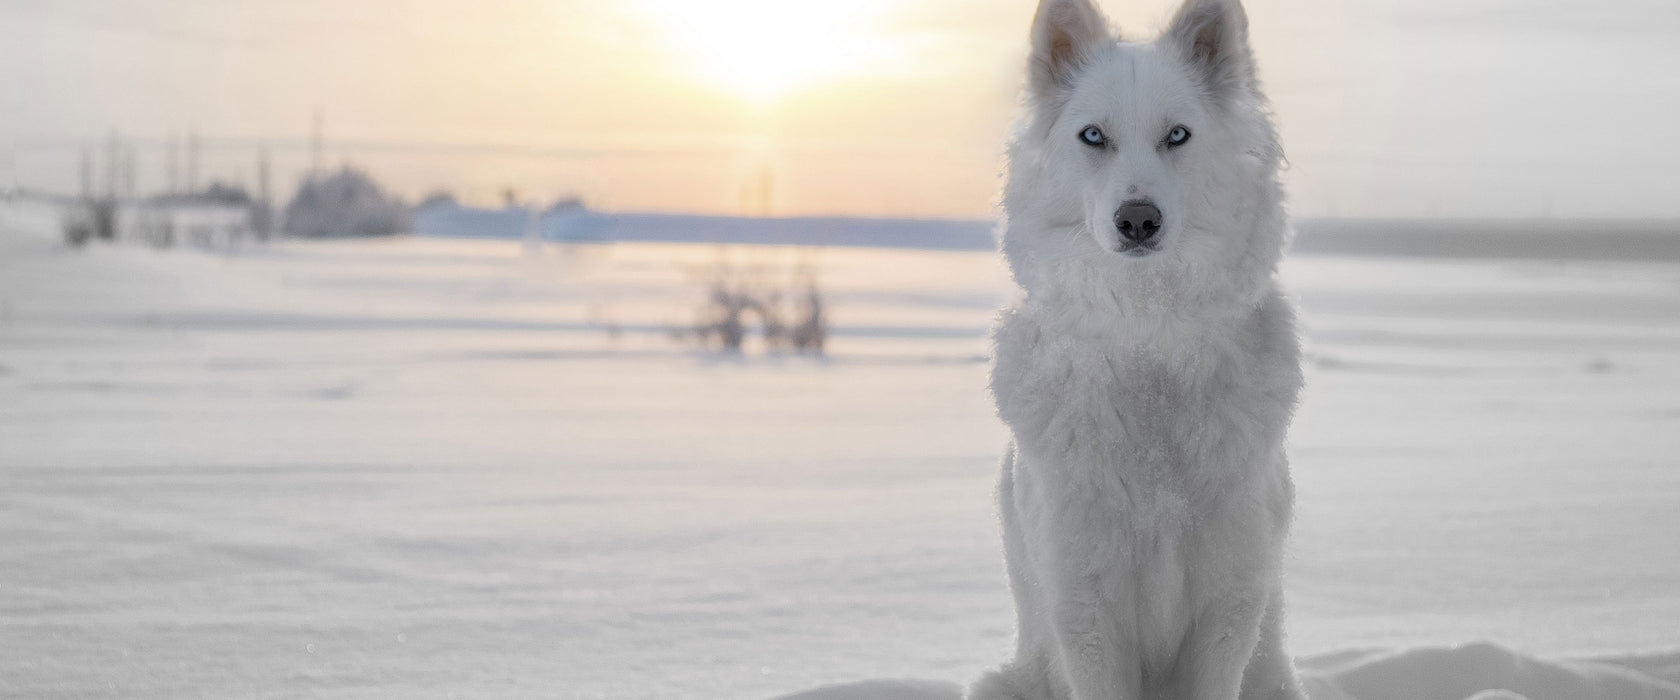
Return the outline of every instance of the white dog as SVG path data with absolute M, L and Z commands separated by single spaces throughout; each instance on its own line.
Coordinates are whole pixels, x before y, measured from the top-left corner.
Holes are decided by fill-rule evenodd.
M 1000 414 L 1013 433 L 999 488 L 1008 567 L 1018 612 L 1017 658 L 975 684 L 971 698 L 1085 700 L 1302 698 L 1283 640 L 1280 558 L 1292 512 L 1293 491 L 1282 444 L 1302 380 L 1293 312 L 1273 279 L 1287 230 L 1278 171 L 1282 155 L 1256 79 L 1244 12 L 1237 0 L 1187 0 L 1164 34 L 1150 43 L 1121 42 L 1088 0 L 1042 0 L 1033 26 L 1027 118 L 1011 147 L 1002 249 L 1025 296 L 999 318 L 992 386 Z

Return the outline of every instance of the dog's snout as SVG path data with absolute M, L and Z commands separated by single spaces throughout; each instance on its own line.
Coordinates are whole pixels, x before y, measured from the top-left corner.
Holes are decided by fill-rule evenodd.
M 1163 226 L 1163 215 L 1154 203 L 1147 200 L 1132 200 L 1124 203 L 1115 213 L 1114 222 L 1122 237 L 1135 243 L 1144 243 L 1154 238 Z

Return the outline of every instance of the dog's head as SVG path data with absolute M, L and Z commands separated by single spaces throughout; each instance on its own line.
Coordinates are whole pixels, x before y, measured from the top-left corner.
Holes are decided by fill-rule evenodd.
M 1005 205 L 1011 221 L 1003 245 L 1018 279 L 1029 288 L 1059 263 L 1127 269 L 1132 277 L 1194 272 L 1219 273 L 1219 268 L 1242 264 L 1255 247 L 1274 249 L 1259 264 L 1270 271 L 1281 243 L 1281 208 L 1276 173 L 1281 156 L 1257 84 L 1244 11 L 1237 0 L 1186 0 L 1163 35 L 1148 43 L 1121 42 L 1089 0 L 1042 0 L 1033 24 L 1026 124 L 1014 143 Z M 1257 227 L 1279 229 L 1277 241 L 1249 241 Z

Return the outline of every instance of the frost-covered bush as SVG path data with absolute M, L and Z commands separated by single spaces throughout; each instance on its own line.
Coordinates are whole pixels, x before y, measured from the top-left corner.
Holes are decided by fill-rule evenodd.
M 386 235 L 405 231 L 409 225 L 409 210 L 400 200 L 385 193 L 367 173 L 348 167 L 324 176 L 310 176 L 301 184 L 296 195 L 284 210 L 285 229 L 290 235 L 329 238 Z

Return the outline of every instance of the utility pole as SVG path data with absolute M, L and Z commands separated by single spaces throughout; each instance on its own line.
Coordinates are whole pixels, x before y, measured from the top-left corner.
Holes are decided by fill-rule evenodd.
M 109 136 L 106 144 L 105 165 L 105 198 L 111 200 L 117 199 L 119 192 L 120 177 L 123 157 L 121 141 L 119 136 L 114 130 Z
M 138 163 L 137 146 L 131 142 L 123 150 L 123 184 L 122 189 L 124 198 L 133 200 L 137 191 L 137 173 Z
M 273 209 L 271 201 L 270 159 L 268 147 L 264 145 L 259 149 L 257 168 L 257 180 L 258 198 L 253 215 L 256 232 L 259 238 L 265 240 L 270 237 L 272 231 Z
M 319 107 L 315 107 L 313 114 L 310 178 L 314 179 L 319 177 L 321 172 L 324 144 L 324 121 L 322 111 Z
M 177 135 L 172 133 L 168 137 L 166 147 L 166 161 L 167 195 L 175 195 L 180 193 L 180 172 L 181 168 L 180 157 L 180 145 Z
M 91 202 L 93 198 L 94 187 L 93 160 L 92 149 L 84 144 L 81 155 L 78 172 L 80 182 L 81 198 L 84 202 Z
M 186 180 L 185 184 L 188 194 L 196 193 L 198 189 L 198 183 L 200 159 L 200 139 L 197 130 L 191 130 L 188 135 L 187 146 Z
M 15 193 L 17 189 L 17 157 L 15 144 L 9 144 L 5 151 L 4 170 L 4 179 L 0 181 L 0 194 L 7 195 Z

